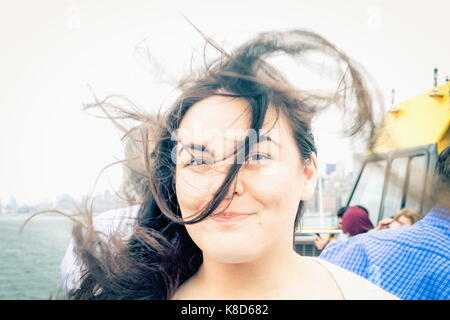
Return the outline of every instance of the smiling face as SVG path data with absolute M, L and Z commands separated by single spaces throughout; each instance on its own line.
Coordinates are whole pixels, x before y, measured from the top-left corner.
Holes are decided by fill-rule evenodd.
M 264 124 L 258 134 L 268 138 L 260 138 L 250 151 L 249 160 L 242 166 L 223 201 L 213 213 L 224 211 L 248 214 L 232 220 L 211 216 L 198 223 L 186 225 L 189 235 L 206 256 L 223 263 L 239 263 L 252 261 L 274 250 L 292 250 L 293 232 L 295 218 L 300 201 L 311 197 L 315 182 L 317 163 L 314 156 L 305 166 L 290 128 L 282 112 L 277 122 L 275 109 L 270 106 Z M 176 193 L 183 218 L 188 219 L 199 213 L 212 198 L 225 179 L 226 173 L 232 163 L 240 160 L 232 156 L 225 158 L 236 149 L 236 143 L 244 138 L 247 133 L 250 122 L 248 104 L 245 99 L 212 96 L 193 105 L 181 122 L 178 133 L 176 175 Z

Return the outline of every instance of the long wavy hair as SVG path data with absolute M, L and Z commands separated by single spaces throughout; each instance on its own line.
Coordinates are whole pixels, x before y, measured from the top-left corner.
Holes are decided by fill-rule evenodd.
M 294 30 L 290 31 L 261 33 L 229 54 L 209 38 L 205 37 L 206 43 L 217 49 L 221 56 L 180 81 L 178 88 L 182 91 L 176 102 L 164 113 L 158 114 L 155 121 L 148 121 L 151 116 L 142 110 L 121 108 L 108 102 L 108 98 L 102 101 L 96 100 L 90 107 L 101 108 L 109 118 L 124 129 L 119 122 L 124 119 L 138 120 L 139 124 L 134 130 L 140 130 L 141 156 L 141 174 L 146 177 L 145 199 L 140 208 L 131 236 L 125 237 L 118 232 L 105 236 L 95 230 L 89 210 L 84 213 L 85 221 L 76 223 L 73 229 L 77 257 L 80 261 L 81 275 L 78 287 L 70 292 L 68 299 L 170 299 L 178 287 L 195 273 L 202 263 L 202 252 L 188 235 L 185 225 L 200 222 L 209 216 L 223 201 L 242 164 L 233 162 L 222 185 L 217 189 L 213 198 L 200 212 L 188 220 L 182 218 L 176 194 L 175 175 L 175 164 L 171 155 L 178 142 L 172 137 L 189 109 L 201 100 L 214 95 L 243 98 L 247 101 L 250 118 L 249 130 L 261 130 L 269 106 L 276 109 L 277 119 L 281 112 L 286 118 L 292 130 L 302 161 L 306 161 L 317 151 L 311 127 L 314 116 L 332 106 L 341 110 L 346 124 L 345 131 L 349 136 L 373 137 L 376 107 L 382 105 L 381 98 L 364 69 L 356 62 L 324 38 L 310 31 Z M 336 90 L 325 92 L 303 90 L 289 82 L 282 73 L 266 60 L 271 57 L 285 55 L 306 64 L 309 54 L 323 54 L 333 61 L 340 76 L 336 84 Z M 238 144 L 235 155 L 247 160 L 253 143 L 248 135 Z M 295 221 L 299 222 L 304 204 L 300 200 Z

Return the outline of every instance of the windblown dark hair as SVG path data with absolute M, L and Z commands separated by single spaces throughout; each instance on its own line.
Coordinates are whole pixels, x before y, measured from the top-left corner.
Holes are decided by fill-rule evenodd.
M 78 287 L 69 293 L 69 299 L 170 299 L 177 288 L 194 274 L 202 263 L 202 253 L 187 233 L 185 225 L 196 223 L 205 219 L 222 203 L 242 164 L 234 162 L 227 173 L 223 183 L 211 201 L 188 221 L 182 219 L 176 195 L 175 174 L 175 164 L 172 160 L 172 152 L 177 144 L 172 135 L 179 127 L 183 118 L 191 107 L 201 100 L 214 95 L 241 98 L 247 100 L 250 119 L 249 129 L 258 131 L 262 126 L 269 107 L 276 108 L 277 120 L 281 112 L 285 116 L 292 130 L 302 161 L 308 161 L 317 151 L 311 127 L 313 118 L 328 107 L 334 106 L 342 110 L 346 123 L 345 132 L 350 136 L 372 136 L 375 125 L 375 107 L 382 104 L 378 91 L 372 89 L 368 76 L 361 66 L 321 36 L 309 31 L 293 30 L 284 32 L 268 32 L 259 34 L 256 38 L 239 47 L 233 53 L 228 53 L 209 38 L 205 37 L 208 44 L 216 48 L 221 54 L 220 58 L 206 64 L 204 68 L 181 81 L 179 87 L 181 95 L 165 114 L 157 116 L 157 128 L 145 129 L 146 120 L 149 116 L 144 111 L 128 110 L 111 105 L 105 100 L 96 102 L 92 107 L 100 107 L 114 123 L 119 123 L 118 119 L 133 119 L 139 121 L 142 139 L 142 156 L 148 188 L 131 236 L 126 238 L 119 234 L 101 235 L 94 229 L 91 214 L 86 214 L 87 222 L 75 224 L 73 231 L 77 255 L 81 263 L 82 276 Z M 283 54 L 305 63 L 310 53 L 324 54 L 334 61 L 341 76 L 333 92 L 309 92 L 288 82 L 284 75 L 268 62 L 267 58 Z M 235 154 L 247 160 L 253 142 L 246 136 L 239 144 Z M 299 222 L 304 204 L 300 200 L 295 221 Z M 149 147 L 149 140 L 155 141 L 154 147 Z
M 338 218 L 342 218 L 344 216 L 345 212 L 348 208 L 349 207 L 341 207 L 337 212 L 337 214 L 336 214 Z

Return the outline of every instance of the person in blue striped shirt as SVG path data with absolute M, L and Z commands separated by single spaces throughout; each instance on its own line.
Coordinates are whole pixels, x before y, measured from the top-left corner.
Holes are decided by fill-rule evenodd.
M 331 242 L 321 254 L 320 258 L 353 272 L 369 280 L 386 291 L 405 300 L 450 300 L 450 145 L 439 156 L 437 163 L 435 181 L 433 185 L 433 200 L 436 206 L 431 209 L 425 217 L 414 225 L 362 234 L 345 240 Z

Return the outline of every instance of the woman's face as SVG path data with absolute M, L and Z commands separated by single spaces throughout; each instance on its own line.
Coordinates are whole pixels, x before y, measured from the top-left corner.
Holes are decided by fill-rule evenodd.
M 223 263 L 239 263 L 252 261 L 272 251 L 282 248 L 292 250 L 293 232 L 295 218 L 299 202 L 310 197 L 314 188 L 317 165 L 315 155 L 307 165 L 302 161 L 290 127 L 282 114 L 276 124 L 276 111 L 270 106 L 262 129 L 256 135 L 269 137 L 260 139 L 250 152 L 248 161 L 242 166 L 223 201 L 210 217 L 198 223 L 186 225 L 186 229 L 193 240 L 206 256 Z M 245 99 L 211 96 L 193 105 L 182 120 L 177 136 L 176 193 L 183 218 L 190 219 L 198 213 L 209 202 L 224 180 L 227 171 L 233 162 L 241 161 L 233 156 L 219 161 L 236 150 L 236 143 L 242 140 L 248 132 L 250 120 L 247 108 L 248 104 Z M 243 215 L 212 216 L 226 208 L 226 212 L 238 213 Z

